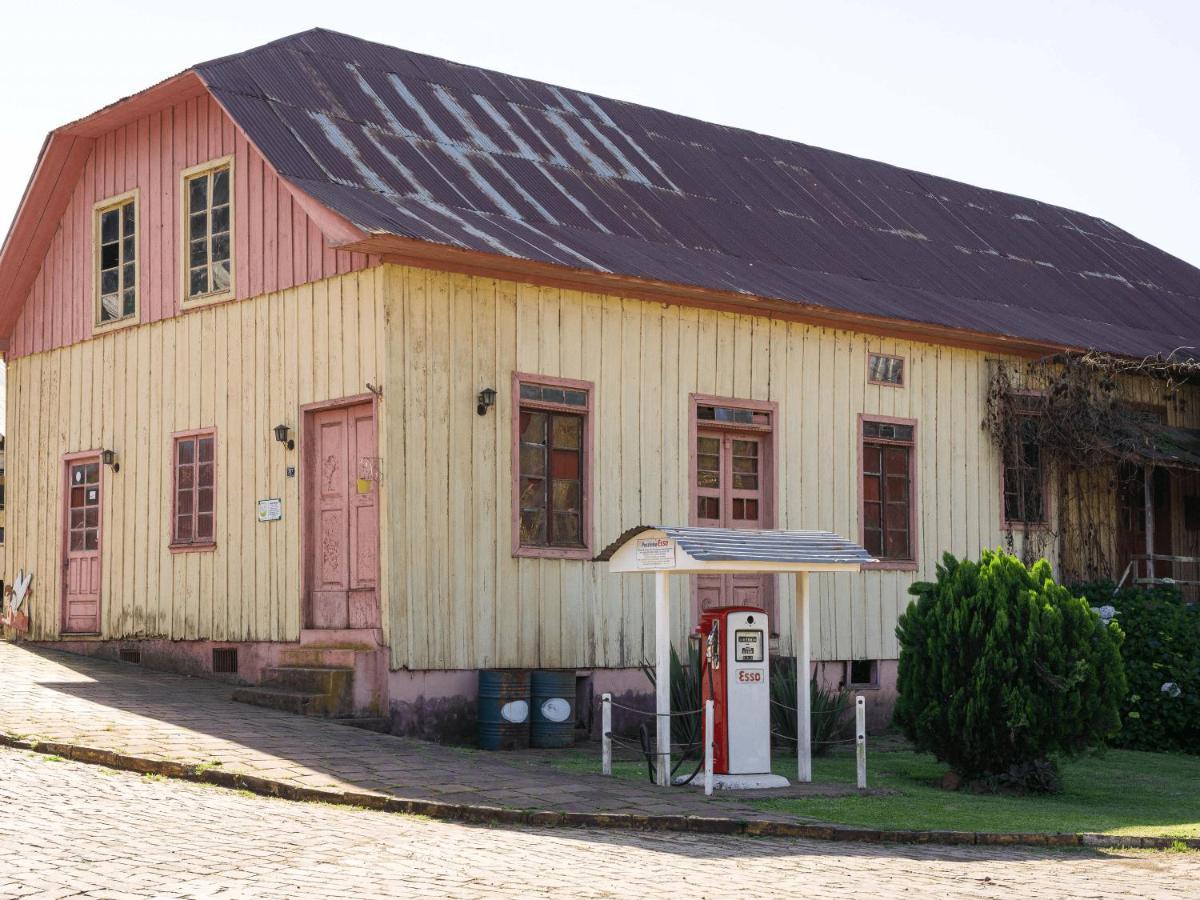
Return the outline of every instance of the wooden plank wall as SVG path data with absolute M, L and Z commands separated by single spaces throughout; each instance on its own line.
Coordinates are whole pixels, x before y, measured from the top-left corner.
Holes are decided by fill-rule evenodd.
M 830 529 L 853 537 L 858 535 L 857 414 L 863 412 L 917 419 L 920 571 L 815 576 L 815 657 L 832 659 L 896 657 L 895 623 L 914 577 L 928 577 L 944 550 L 966 555 L 1001 543 L 999 458 L 982 426 L 988 374 L 987 359 L 977 352 L 883 339 L 762 318 L 387 265 L 388 374 L 385 427 L 390 448 L 385 552 L 394 563 L 385 594 L 390 600 L 393 667 L 460 668 L 491 666 L 633 666 L 651 657 L 653 614 L 651 579 L 610 576 L 603 565 L 510 556 L 511 377 L 513 370 L 589 380 L 595 384 L 594 550 L 636 524 L 686 521 L 689 394 L 693 392 L 778 402 L 779 527 Z M 867 353 L 875 350 L 906 357 L 909 382 L 904 388 L 869 385 L 866 376 Z M 686 582 L 675 578 L 674 634 L 678 642 L 692 626 Z M 485 386 L 498 390 L 497 407 L 485 417 L 475 415 L 475 395 Z M 788 580 L 780 608 L 790 614 L 794 593 Z
M 378 267 L 110 333 L 63 349 L 18 358 L 9 365 L 9 406 L 8 553 L 13 566 L 34 572 L 31 638 L 56 638 L 59 629 L 63 453 L 109 447 L 119 453 L 120 473 L 103 472 L 102 563 L 103 636 L 233 640 L 297 640 L 299 635 L 299 478 L 286 478 L 285 467 L 299 464 L 299 451 L 289 453 L 273 439 L 272 426 L 283 422 L 297 428 L 299 405 L 363 393 L 365 383 L 383 379 L 382 269 Z M 217 428 L 216 551 L 171 554 L 167 544 L 172 476 L 169 463 L 172 433 L 202 427 Z M 286 513 L 280 523 L 255 522 L 255 499 L 280 496 Z
M 58 636 L 63 453 L 110 446 L 120 454 L 121 472 L 104 472 L 103 636 L 233 640 L 295 640 L 300 626 L 299 486 L 283 472 L 302 458 L 274 443 L 270 428 L 281 421 L 296 427 L 300 405 L 364 392 L 366 382 L 385 384 L 381 410 L 383 584 L 393 668 L 637 666 L 652 653 L 653 608 L 650 578 L 611 576 L 602 564 L 512 557 L 510 550 L 511 375 L 519 371 L 591 380 L 595 384 L 594 549 L 635 524 L 686 521 L 689 396 L 690 392 L 777 402 L 778 526 L 858 533 L 857 416 L 860 412 L 917 419 L 920 571 L 815 576 L 814 655 L 817 659 L 895 658 L 894 627 L 913 579 L 929 577 L 942 551 L 971 555 L 1002 542 L 998 456 L 981 424 L 990 362 L 978 352 L 873 337 L 763 318 L 388 265 L 172 317 L 11 362 L 8 569 L 34 571 L 32 638 Z M 210 426 L 218 433 L 217 551 L 172 555 L 167 548 L 172 432 Z M 874 350 L 906 357 L 908 384 L 901 389 L 867 384 L 866 356 Z M 679 643 L 691 627 L 688 585 L 675 577 L 674 638 Z M 282 496 L 286 515 L 280 524 L 255 523 L 254 500 Z M 497 406 L 483 418 L 475 414 L 475 395 L 484 386 L 498 389 Z M 1182 492 L 1196 487 L 1179 480 L 1175 533 L 1183 537 Z M 792 612 L 792 586 L 784 581 L 780 608 Z M 790 619 L 784 618 L 781 652 L 790 652 Z M 1152 399 L 1152 389 L 1131 384 L 1133 399 Z M 1195 425 L 1191 411 L 1172 420 Z
M 179 235 L 181 217 L 179 196 L 180 171 L 210 159 L 234 154 L 234 240 L 235 290 L 241 299 L 364 268 L 369 261 L 365 255 L 333 250 L 264 159 L 207 93 L 144 117 L 97 139 L 12 335 L 11 358 L 64 346 L 91 337 L 95 314 L 93 303 L 94 261 L 92 241 L 94 203 L 137 188 L 139 192 L 139 321 L 153 322 L 178 313 L 181 288 Z

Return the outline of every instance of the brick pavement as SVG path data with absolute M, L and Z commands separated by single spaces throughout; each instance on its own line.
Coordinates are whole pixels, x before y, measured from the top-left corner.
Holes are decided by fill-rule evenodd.
M 180 781 L 141 776 L 0 747 L 0 896 L 5 897 L 450 897 L 788 897 L 843 896 L 957 898 L 1195 897 L 1200 857 L 1193 853 L 837 844 L 790 839 L 573 829 L 504 828 L 472 826 L 320 804 L 299 804 Z
M 761 811 L 735 798 L 722 795 L 707 799 L 696 789 L 663 789 L 641 782 L 566 773 L 551 768 L 543 757 L 485 752 L 372 733 L 327 721 L 231 702 L 231 685 L 46 649 L 0 642 L 0 734 L 90 747 L 148 759 L 218 767 L 223 772 L 267 778 L 298 787 L 390 795 L 409 799 L 485 805 L 513 809 L 645 815 L 721 816 L 747 820 L 803 820 Z

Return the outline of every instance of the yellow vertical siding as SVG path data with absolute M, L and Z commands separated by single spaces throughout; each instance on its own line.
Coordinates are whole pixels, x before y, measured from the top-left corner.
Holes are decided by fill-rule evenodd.
M 287 453 L 271 437 L 275 423 L 300 428 L 299 407 L 380 387 L 381 591 L 393 668 L 636 666 L 651 656 L 653 615 L 650 579 L 615 575 L 594 563 L 514 557 L 511 553 L 512 374 L 517 371 L 588 380 L 594 385 L 593 546 L 597 551 L 631 525 L 687 522 L 690 394 L 699 393 L 776 402 L 777 526 L 827 529 L 858 537 L 858 416 L 862 413 L 916 419 L 919 571 L 816 576 L 812 627 L 815 659 L 895 658 L 895 626 L 913 579 L 929 577 L 942 551 L 968 555 L 1001 543 L 999 459 L 982 423 L 991 361 L 980 352 L 870 336 L 759 317 L 388 265 L 144 325 L 13 361 L 9 373 L 8 571 L 33 570 L 32 637 L 58 637 L 63 453 L 109 446 L 119 452 L 121 472 L 104 472 L 102 616 L 104 637 L 295 641 L 300 631 L 300 477 L 288 479 L 284 467 L 300 464 L 301 452 Z M 217 550 L 173 555 L 168 549 L 171 433 L 201 427 L 217 428 Z M 907 385 L 899 389 L 866 383 L 866 358 L 873 350 L 905 357 Z M 1197 536 L 1183 528 L 1183 496 L 1199 492 L 1200 478 L 1174 480 L 1175 552 L 1198 553 Z M 693 625 L 688 580 L 675 576 L 672 625 L 677 643 Z M 781 651 L 789 653 L 793 584 L 779 584 Z M 278 496 L 285 502 L 282 523 L 256 524 L 254 500 Z M 474 397 L 485 386 L 497 389 L 497 405 L 481 418 Z M 1200 407 L 1171 410 L 1171 421 L 1195 426 Z M 1126 392 L 1134 399 L 1153 399 L 1152 387 L 1131 379 Z
M 858 537 L 857 417 L 861 413 L 916 418 L 920 571 L 816 577 L 813 623 L 817 659 L 894 658 L 898 652 L 894 631 L 912 580 L 929 576 L 943 551 L 969 555 L 1001 543 L 999 457 L 982 425 L 990 369 L 983 353 L 874 337 L 757 317 L 386 265 L 388 322 L 386 429 L 395 452 L 388 460 L 386 556 L 395 567 L 388 584 L 393 666 L 419 668 L 636 666 L 651 656 L 653 615 L 650 579 L 611 576 L 602 564 L 511 556 L 512 372 L 586 379 L 594 384 L 593 545 L 597 551 L 631 525 L 687 521 L 690 394 L 703 393 L 777 402 L 777 519 L 779 527 L 823 528 Z M 865 359 L 872 350 L 906 357 L 908 385 L 900 389 L 867 384 Z M 689 583 L 673 578 L 675 640 L 692 628 Z M 793 585 L 780 583 L 782 650 L 789 653 Z M 475 415 L 475 395 L 484 386 L 497 389 L 497 405 L 485 418 Z
M 18 358 L 9 364 L 9 557 L 15 566 L 34 573 L 30 637 L 53 640 L 59 633 L 63 454 L 110 447 L 118 452 L 120 472 L 103 471 L 101 636 L 234 640 L 296 640 L 299 635 L 299 478 L 286 478 L 285 467 L 298 464 L 299 452 L 287 453 L 273 438 L 271 427 L 282 422 L 297 428 L 300 405 L 365 392 L 365 382 L 382 383 L 382 269 L 373 269 L 110 333 L 73 346 Z M 173 431 L 215 426 L 217 433 L 217 550 L 172 554 L 168 548 L 172 479 L 170 464 Z M 259 525 L 255 520 L 255 499 L 281 496 L 285 513 L 281 522 Z

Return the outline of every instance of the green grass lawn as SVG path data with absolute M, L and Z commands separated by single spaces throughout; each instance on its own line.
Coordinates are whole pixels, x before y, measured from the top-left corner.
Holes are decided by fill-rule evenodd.
M 1100 832 L 1118 835 L 1163 835 L 1173 837 L 1200 837 L 1200 756 L 1115 750 L 1070 761 L 1062 765 L 1064 791 L 1052 796 L 985 795 L 946 791 L 933 785 L 947 769 L 931 756 L 897 748 L 871 752 L 868 744 L 868 786 L 895 790 L 897 794 L 757 800 L 758 807 L 831 823 L 880 828 L 1014 832 Z M 814 782 L 854 785 L 855 756 L 841 753 L 814 759 Z M 599 772 L 598 748 L 556 757 L 555 766 L 576 771 Z M 614 764 L 615 776 L 645 779 L 645 765 L 633 763 Z M 773 770 L 795 780 L 795 758 L 777 757 Z

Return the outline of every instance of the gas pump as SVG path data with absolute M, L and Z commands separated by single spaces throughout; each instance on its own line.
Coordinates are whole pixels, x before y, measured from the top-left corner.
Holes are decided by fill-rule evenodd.
M 702 698 L 714 701 L 714 786 L 727 789 L 783 787 L 789 784 L 786 778 L 771 773 L 770 724 L 771 720 L 768 643 L 769 637 L 768 617 L 764 610 L 751 607 L 725 607 L 704 611 L 698 630 L 704 643 L 705 671 L 702 677 Z

